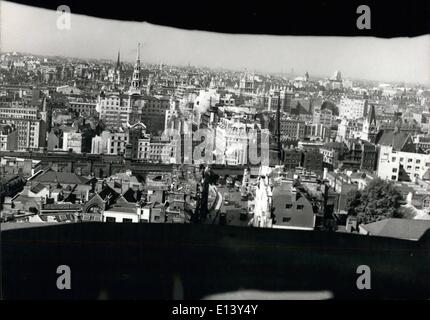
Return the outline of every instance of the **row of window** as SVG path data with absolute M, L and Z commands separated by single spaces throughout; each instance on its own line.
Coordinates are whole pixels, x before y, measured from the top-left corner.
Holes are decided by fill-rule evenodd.
M 409 158 L 407 160 L 408 164 L 409 163 L 413 162 L 413 159 Z M 418 164 L 420 164 L 420 159 L 416 159 L 415 163 Z M 392 162 L 395 162 L 397 158 L 396 157 L 392 157 Z M 404 158 L 402 157 L 398 160 L 401 162 L 405 161 L 404 160 Z
M 393 168 L 392 171 L 393 173 L 397 173 L 398 171 L 398 169 L 397 168 Z M 412 170 L 412 166 L 407 166 L 406 170 Z M 415 172 L 416 171 L 420 170 L 420 167 L 416 166 L 415 168 Z
M 297 210 L 303 210 L 304 206 L 305 205 L 297 204 L 296 207 Z M 286 209 L 290 209 L 294 206 L 291 204 L 286 204 L 286 208 L 285 206 Z

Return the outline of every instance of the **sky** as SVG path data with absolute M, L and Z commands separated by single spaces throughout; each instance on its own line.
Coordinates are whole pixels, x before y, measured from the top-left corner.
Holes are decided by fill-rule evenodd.
M 430 84 L 430 35 L 412 38 L 398 38 L 386 39 L 371 37 L 324 37 L 302 36 L 242 35 L 183 30 L 155 25 L 144 22 L 133 22 L 110 20 L 74 14 L 71 7 L 71 30 L 61 30 L 56 26 L 59 15 L 56 11 L 31 7 L 0 0 L 0 52 L 16 51 L 44 55 L 58 55 L 82 58 L 94 58 L 115 60 L 119 49 L 121 53 L 121 60 L 131 62 L 135 60 L 137 43 L 141 41 L 141 60 L 145 63 L 163 63 L 173 65 L 190 65 L 273 73 L 290 72 L 293 68 L 295 74 L 304 74 L 307 70 L 311 76 L 329 77 L 337 70 L 341 71 L 343 78 Z

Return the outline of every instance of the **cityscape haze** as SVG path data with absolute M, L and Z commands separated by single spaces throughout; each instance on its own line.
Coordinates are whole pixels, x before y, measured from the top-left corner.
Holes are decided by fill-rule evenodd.
M 135 57 L 135 43 L 142 42 L 142 61 L 149 63 L 163 63 L 171 65 L 194 65 L 199 67 L 224 68 L 272 73 L 289 73 L 293 69 L 296 74 L 304 74 L 307 70 L 315 76 L 323 77 L 328 76 L 335 70 L 342 70 L 345 76 L 355 79 L 417 83 L 430 86 L 430 35 L 413 38 L 401 38 L 383 39 L 371 37 L 318 37 L 222 34 L 200 31 L 190 31 L 154 25 L 144 22 L 115 21 L 74 14 L 71 6 L 71 30 L 58 30 L 56 22 L 59 15 L 55 10 L 33 8 L 13 3 L 1 1 L 1 52 L 13 51 L 49 55 L 59 55 L 83 58 L 114 59 L 119 48 L 124 61 L 133 62 Z

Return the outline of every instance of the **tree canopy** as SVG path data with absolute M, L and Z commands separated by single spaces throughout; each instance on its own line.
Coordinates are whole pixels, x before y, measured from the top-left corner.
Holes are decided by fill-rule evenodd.
M 388 218 L 402 218 L 403 216 L 402 212 L 400 209 L 403 202 L 403 197 L 399 190 L 395 186 L 392 182 L 388 182 L 378 178 L 370 182 L 368 186 L 365 189 L 351 192 L 348 196 L 347 205 L 348 214 L 357 217 L 358 223 L 366 224 Z

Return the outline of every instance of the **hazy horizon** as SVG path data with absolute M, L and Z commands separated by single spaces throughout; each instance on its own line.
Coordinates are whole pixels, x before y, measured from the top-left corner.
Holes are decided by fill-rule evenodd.
M 243 35 L 184 30 L 175 28 L 154 25 L 144 22 L 135 22 L 111 20 L 73 14 L 72 6 L 71 30 L 57 29 L 57 11 L 32 7 L 1 1 L 0 16 L 0 48 L 2 52 L 26 52 L 38 55 L 73 57 L 85 59 L 97 59 L 116 60 L 118 50 L 122 51 L 120 60 L 131 63 L 135 62 L 137 42 L 142 42 L 141 59 L 143 63 L 157 64 L 161 62 L 171 65 L 192 65 L 202 67 L 255 71 L 271 73 L 289 73 L 293 68 L 295 74 L 303 74 L 308 71 L 310 76 L 329 77 L 338 69 L 344 78 L 391 82 L 419 83 L 430 86 L 430 35 L 411 38 L 382 39 L 373 37 L 327 37 L 301 36 Z

